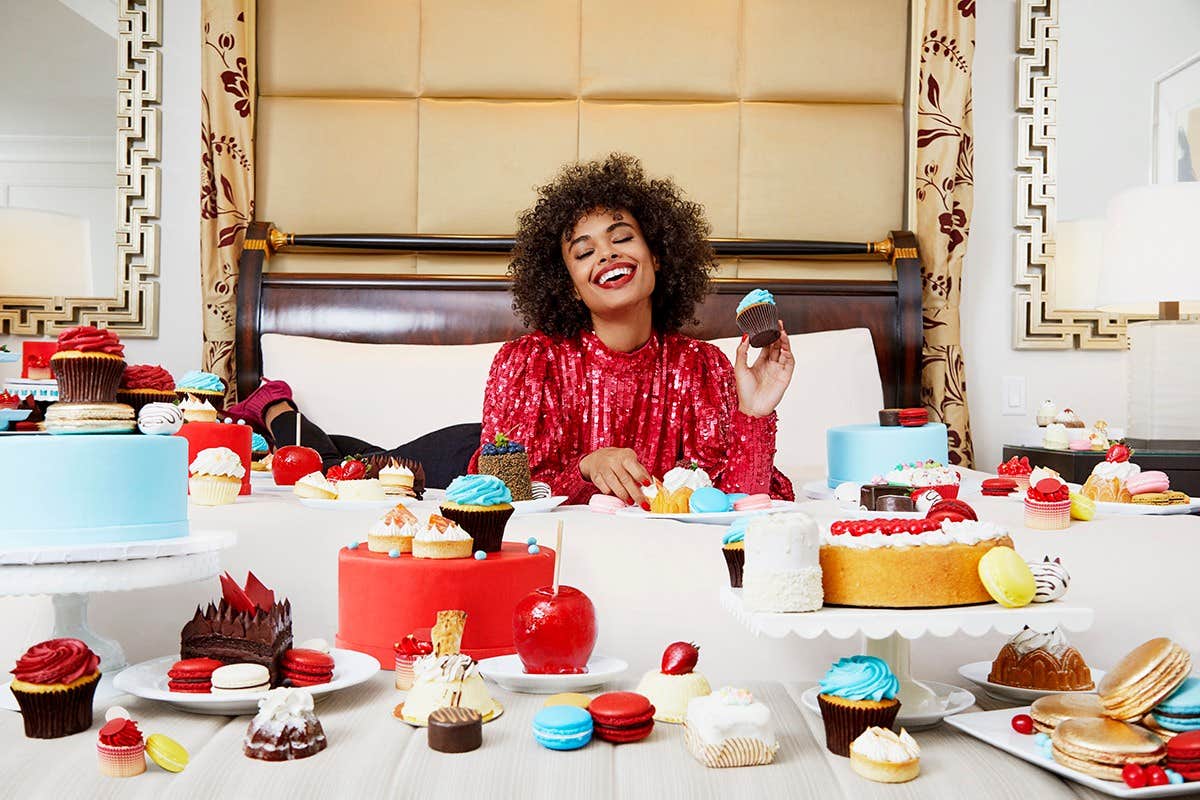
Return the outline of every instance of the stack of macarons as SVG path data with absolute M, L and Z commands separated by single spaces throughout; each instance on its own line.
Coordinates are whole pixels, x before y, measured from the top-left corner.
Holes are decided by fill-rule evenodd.
M 1034 730 L 1041 733 L 1052 734 L 1059 724 L 1069 719 L 1086 718 L 1104 718 L 1104 708 L 1095 694 L 1085 693 L 1063 693 L 1043 696 L 1034 701 L 1030 708 L 1030 713 Z
M 1097 687 L 1097 692 L 1107 715 L 1115 719 L 1132 721 L 1140 719 L 1167 698 L 1184 683 L 1191 670 L 1191 660 L 1189 652 L 1165 637 L 1160 637 L 1145 642 L 1122 658 L 1115 667 L 1106 674 Z
M 594 734 L 596 738 L 615 743 L 629 743 L 639 741 L 649 736 L 654 726 L 654 718 L 655 708 L 645 696 L 634 692 L 609 692 L 598 696 L 591 701 L 588 707 L 588 711 L 592 717 Z
M 331 682 L 334 669 L 334 660 L 331 655 L 312 649 L 295 648 L 285 652 L 280 664 L 282 678 L 291 682 L 292 687 L 307 687 Z
M 1156 706 L 1151 715 L 1154 722 L 1166 731 L 1180 733 L 1200 731 L 1200 678 L 1188 677 L 1170 695 Z
M 223 666 L 223 662 L 215 659 L 202 657 L 186 659 L 175 662 L 168 672 L 168 690 L 172 692 L 187 693 L 210 693 L 212 689 L 212 675 L 215 670 Z
M 1000 476 L 1002 477 L 989 478 L 982 480 L 981 491 L 983 496 L 994 496 L 1005 497 L 1010 495 L 1018 490 L 1017 482 L 1012 478 Z
M 1126 766 L 1132 764 L 1141 767 L 1157 764 L 1166 755 L 1166 749 L 1161 739 L 1146 729 L 1108 718 L 1076 718 L 1063 721 L 1055 729 L 1051 739 L 1051 755 L 1056 762 L 1085 774 L 1104 780 L 1119 781 Z
M 1166 767 L 1182 776 L 1187 781 L 1200 781 L 1200 731 L 1192 731 L 1175 736 L 1166 746 Z

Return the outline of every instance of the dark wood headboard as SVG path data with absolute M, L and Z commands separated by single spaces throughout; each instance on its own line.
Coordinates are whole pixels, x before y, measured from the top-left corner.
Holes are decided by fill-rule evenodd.
M 264 269 L 270 255 L 277 250 L 335 249 L 361 251 L 508 253 L 513 240 L 500 237 L 373 235 L 303 235 L 282 233 L 269 222 L 254 222 L 249 226 L 239 264 L 236 358 L 238 395 L 243 398 L 259 384 L 262 374 L 261 334 L 276 333 L 369 343 L 466 344 L 509 340 L 526 332 L 512 308 L 508 279 L 499 277 L 416 276 L 270 273 Z M 685 332 L 700 339 L 713 339 L 741 335 L 735 323 L 735 307 L 748 290 L 759 286 L 772 292 L 790 334 L 867 327 L 873 338 L 886 405 L 903 407 L 920 406 L 920 357 L 922 341 L 921 276 L 915 238 L 910 232 L 896 231 L 880 242 L 850 243 L 779 240 L 712 240 L 718 256 L 790 257 L 850 257 L 886 259 L 895 266 L 895 281 L 715 279 L 711 296 L 696 310 L 700 324 Z

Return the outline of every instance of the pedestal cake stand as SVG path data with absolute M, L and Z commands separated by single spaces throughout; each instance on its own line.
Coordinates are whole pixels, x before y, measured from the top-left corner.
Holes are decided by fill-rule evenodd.
M 82 640 L 100 657 L 101 681 L 96 694 L 97 705 L 118 694 L 111 689 L 111 678 L 127 665 L 124 650 L 118 642 L 99 635 L 88 626 L 87 609 L 90 595 L 99 592 L 128 591 L 168 586 L 208 579 L 219 573 L 219 551 L 229 547 L 237 540 L 232 532 L 205 531 L 174 539 L 77 547 L 61 547 L 19 550 L 0 553 L 0 596 L 51 595 L 54 609 L 54 622 L 51 638 L 76 638 Z M 6 682 L 0 686 L 0 708 L 18 709 Z
M 817 611 L 804 613 L 766 613 L 745 611 L 741 590 L 723 586 L 721 593 L 722 606 L 755 634 L 779 638 L 794 634 L 809 640 L 826 633 L 841 640 L 856 635 L 862 636 L 863 652 L 886 661 L 900 682 L 901 709 L 896 723 L 915 729 L 938 724 L 948 713 L 944 699 L 926 682 L 915 679 L 911 673 L 911 641 L 927 636 L 947 637 L 961 632 L 977 638 L 993 630 L 1012 636 L 1026 626 L 1045 633 L 1059 626 L 1075 633 L 1090 628 L 1094 619 L 1093 609 L 1061 601 L 1036 604 L 1017 609 L 1005 608 L 997 604 L 935 609 L 884 609 L 825 607 Z

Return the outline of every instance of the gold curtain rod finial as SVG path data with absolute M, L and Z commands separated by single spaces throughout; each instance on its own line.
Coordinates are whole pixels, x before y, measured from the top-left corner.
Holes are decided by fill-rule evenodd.
M 292 244 L 294 240 L 294 234 L 285 233 L 276 228 L 272 227 L 268 233 L 268 237 L 270 244 L 272 250 L 278 250 Z

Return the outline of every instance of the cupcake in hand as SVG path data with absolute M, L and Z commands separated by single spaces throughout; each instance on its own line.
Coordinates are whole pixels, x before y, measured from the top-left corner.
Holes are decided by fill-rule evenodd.
M 849 757 L 851 743 L 870 727 L 891 728 L 900 708 L 900 702 L 896 698 L 899 691 L 899 682 L 884 660 L 871 656 L 858 655 L 838 660 L 819 682 L 820 690 L 818 700 L 825 729 L 827 749 L 836 754 Z
M 501 548 L 505 525 L 514 512 L 510 490 L 500 478 L 490 475 L 473 474 L 456 477 L 447 488 L 445 501 L 440 505 L 441 514 L 456 523 L 474 539 L 475 547 L 486 552 L 498 552 Z
M 739 303 L 736 310 L 736 321 L 740 329 L 749 336 L 751 346 L 758 348 L 763 348 L 775 342 L 780 336 L 777 307 L 772 294 L 764 289 L 755 289 L 747 294 Z
M 67 403 L 111 403 L 115 401 L 118 386 L 125 368 L 124 349 L 118 337 L 110 331 L 90 326 L 77 326 L 64 331 L 57 337 L 57 351 L 50 357 L 50 366 L 58 383 L 59 401 Z
M 199 505 L 213 506 L 233 503 L 240 491 L 245 469 L 239 456 L 227 447 L 216 447 L 200 451 L 189 467 L 189 494 L 192 501 Z
M 64 737 L 87 730 L 91 726 L 93 697 L 100 677 L 99 657 L 79 639 L 59 638 L 36 644 L 23 654 L 12 671 L 14 678 L 9 688 L 21 709 L 26 737 L 47 739 Z

